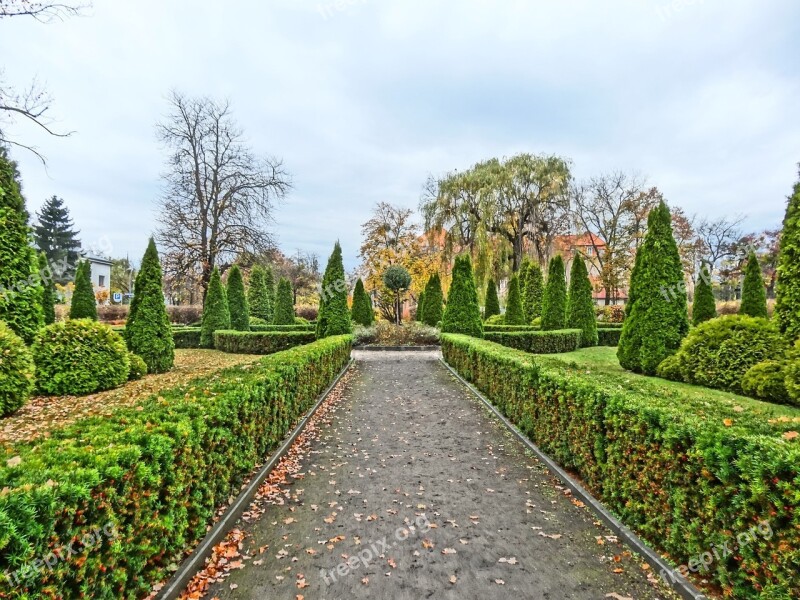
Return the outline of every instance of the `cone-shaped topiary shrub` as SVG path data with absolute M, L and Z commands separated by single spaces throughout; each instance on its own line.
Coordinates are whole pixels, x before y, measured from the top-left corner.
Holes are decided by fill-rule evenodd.
M 670 213 L 666 204 L 662 201 L 659 206 L 653 209 L 648 218 L 648 230 L 643 243 L 638 251 L 631 278 L 629 300 L 617 354 L 621 365 L 628 370 L 653 375 L 662 361 L 676 352 L 689 329 L 686 289 L 682 265 L 672 230 Z
M 692 323 L 696 325 L 714 318 L 717 316 L 716 305 L 716 301 L 712 290 L 710 274 L 707 267 L 703 265 L 695 287 L 695 293 L 692 312 Z
M 37 274 L 38 268 L 38 259 L 35 251 L 29 244 L 30 229 L 28 225 L 28 217 L 17 176 L 16 165 L 10 161 L 4 148 L 0 147 L 0 318 L 27 343 L 31 342 L 39 328 L 44 324 L 42 308 L 42 288 Z
M 227 300 L 225 290 L 222 284 L 218 269 L 215 267 L 212 273 L 205 299 L 201 324 L 201 333 L 200 344 L 201 348 L 213 348 L 214 344 L 213 335 L 216 330 L 228 330 L 231 326 L 230 314 Z
M 748 257 L 742 291 L 742 297 L 739 314 L 755 317 L 768 318 L 766 292 L 760 265 L 754 252 L 750 252 Z
M 134 288 L 134 296 L 131 303 L 124 334 L 129 350 L 143 359 L 149 373 L 163 373 L 171 370 L 174 364 L 174 343 L 172 330 L 163 295 L 162 271 L 157 249 L 154 241 L 151 237 L 142 260 L 141 267 L 136 277 Z
M 526 323 L 522 305 L 522 300 L 519 288 L 519 276 L 515 275 L 510 279 L 506 301 L 505 325 L 525 325 Z
M 347 303 L 348 286 L 345 277 L 341 246 L 337 240 L 327 264 L 323 279 L 320 306 L 317 322 L 317 338 L 323 338 L 336 335 L 350 334 L 352 330 L 350 313 Z
M 781 234 L 780 249 L 777 272 L 776 297 L 775 313 L 779 329 L 791 343 L 800 338 L 800 180 L 794 186 L 793 194 L 789 197 Z
M 34 364 L 30 350 L 26 347 L 23 340 L 2 321 L 0 321 L 0 416 L 4 417 L 13 413 L 26 403 L 34 386 Z
M 43 253 L 39 253 L 39 261 L 38 263 L 42 286 L 42 295 L 41 299 L 44 323 L 46 326 L 55 322 L 55 312 L 56 292 L 53 280 L 53 274 L 51 269 L 48 264 L 46 255 Z
M 32 347 L 32 351 L 36 369 L 36 385 L 40 392 L 51 395 L 84 395 L 117 387 L 127 381 L 130 367 L 128 350 L 122 337 L 107 326 L 88 319 L 71 319 L 50 325 L 40 330 Z
M 238 331 L 250 331 L 250 326 L 249 320 L 250 314 L 244 284 L 241 272 L 238 266 L 234 265 L 228 275 L 227 288 L 227 297 L 231 321 L 231 329 Z
M 456 257 L 453 272 L 453 277 L 448 296 L 447 303 L 442 319 L 442 333 L 457 333 L 479 337 L 483 337 L 483 326 L 481 318 L 477 291 L 472 268 L 470 256 L 466 254 Z
M 598 345 L 599 338 L 597 328 L 597 321 L 592 293 L 593 289 L 583 257 L 576 253 L 572 262 L 567 308 L 567 327 L 573 329 L 582 329 L 581 345 L 585 347 Z
M 293 293 L 290 281 L 282 277 L 278 283 L 273 325 L 294 325 L 295 321 L 295 315 L 293 297 Z
M 94 320 L 98 320 L 96 299 L 94 294 L 93 287 L 91 280 L 91 268 L 88 260 L 84 260 L 79 263 L 77 268 L 69 315 L 70 319 L 81 319 L 88 318 Z
M 415 318 L 417 322 L 423 322 L 424 300 L 424 290 L 420 292 L 417 303 Z
M 276 302 L 277 288 L 277 284 L 272 267 L 267 266 L 265 269 L 265 283 L 269 296 L 269 318 L 266 320 L 271 323 L 274 318 L 274 311 Z
M 271 304 L 274 293 L 270 293 L 268 288 L 266 271 L 259 265 L 255 265 L 252 269 L 250 275 L 250 279 L 247 297 L 250 315 L 252 317 L 262 319 L 267 323 L 271 322 L 272 316 Z
M 542 316 L 542 303 L 544 291 L 544 284 L 542 271 L 539 263 L 528 263 L 528 267 L 525 271 L 524 280 L 521 281 L 521 289 L 523 296 L 522 304 L 525 315 L 526 324 L 531 324 L 537 318 Z
M 437 327 L 442 320 L 444 311 L 443 302 L 443 295 L 440 277 L 438 273 L 434 273 L 429 279 L 425 289 L 425 303 L 423 309 L 423 315 L 422 322 L 432 327 Z
M 351 314 L 353 323 L 359 324 L 368 327 L 374 323 L 374 314 L 370 297 L 366 292 L 364 286 L 363 281 L 359 278 L 355 286 L 353 297 L 352 311 Z
M 490 319 L 493 316 L 500 315 L 500 304 L 496 285 L 493 279 L 489 279 L 487 284 L 484 314 L 484 320 Z
M 566 325 L 567 295 L 565 266 L 561 255 L 557 255 L 549 261 L 548 276 L 543 295 L 542 306 L 542 330 L 553 330 L 564 329 Z

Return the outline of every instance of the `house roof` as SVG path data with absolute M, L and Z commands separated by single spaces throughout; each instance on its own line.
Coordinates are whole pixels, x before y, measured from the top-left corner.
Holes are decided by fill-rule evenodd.
M 598 236 L 588 232 L 587 233 L 576 235 L 567 235 L 557 236 L 554 240 L 554 244 L 562 248 L 587 247 L 605 247 L 606 243 Z

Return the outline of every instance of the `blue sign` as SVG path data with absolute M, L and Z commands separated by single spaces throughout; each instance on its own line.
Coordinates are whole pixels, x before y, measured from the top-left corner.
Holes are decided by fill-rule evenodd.
M 122 294 L 118 292 L 114 292 L 112 298 L 113 298 L 113 302 L 117 303 L 121 303 L 122 301 Z

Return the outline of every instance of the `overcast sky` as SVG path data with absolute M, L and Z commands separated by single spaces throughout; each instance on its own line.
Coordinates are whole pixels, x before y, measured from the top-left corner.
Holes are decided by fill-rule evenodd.
M 488 158 L 522 152 L 557 153 L 573 160 L 575 177 L 582 178 L 613 169 L 639 172 L 686 212 L 712 216 L 745 214 L 752 230 L 778 226 L 800 162 L 800 3 L 795 0 L 449 0 L 269 0 L 226 2 L 198 0 L 96 0 L 86 16 L 46 25 L 20 18 L 0 21 L 0 60 L 7 82 L 22 86 L 37 76 L 53 94 L 56 126 L 76 133 L 65 139 L 47 137 L 21 123 L 10 132 L 20 140 L 37 145 L 49 160 L 46 171 L 34 156 L 15 150 L 30 211 L 54 194 L 64 197 L 86 244 L 107 236 L 117 257 L 129 254 L 138 261 L 153 228 L 165 152 L 155 137 L 154 124 L 166 111 L 168 90 L 229 98 L 251 144 L 260 153 L 282 157 L 295 188 L 276 214 L 279 243 L 284 251 L 310 250 L 326 258 L 335 239 L 342 240 L 348 270 L 356 265 L 361 226 L 379 200 L 416 208 L 424 178 Z

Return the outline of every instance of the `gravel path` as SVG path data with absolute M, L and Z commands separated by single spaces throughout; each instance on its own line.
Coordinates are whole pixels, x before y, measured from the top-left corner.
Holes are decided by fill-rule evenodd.
M 417 600 L 423 598 L 508 598 L 641 600 L 673 598 L 647 568 L 561 486 L 438 361 L 438 352 L 355 352 L 355 371 L 343 382 L 339 402 L 329 411 L 317 437 L 298 464 L 299 476 L 284 488 L 280 498 L 252 512 L 261 516 L 241 525 L 243 558 L 224 580 L 212 585 L 206 597 L 311 599 L 390 598 Z

